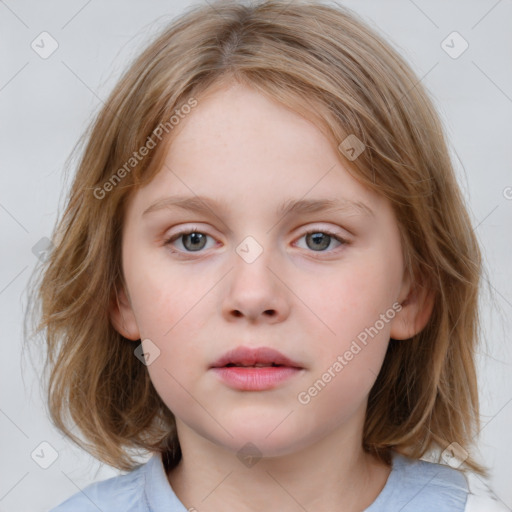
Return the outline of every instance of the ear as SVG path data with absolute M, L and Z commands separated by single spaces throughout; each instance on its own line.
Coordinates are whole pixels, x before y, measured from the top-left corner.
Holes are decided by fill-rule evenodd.
M 396 314 L 391 323 L 390 337 L 397 340 L 403 340 L 411 338 L 422 330 L 427 324 L 433 310 L 435 294 L 430 286 L 418 281 L 407 278 L 404 283 L 398 300 L 403 308 Z
M 112 324 L 116 330 L 120 334 L 124 337 L 131 340 L 140 340 L 140 334 L 129 296 L 125 291 L 125 285 L 120 285 L 122 286 L 116 287 L 114 295 L 111 300 L 109 310 L 109 316 Z

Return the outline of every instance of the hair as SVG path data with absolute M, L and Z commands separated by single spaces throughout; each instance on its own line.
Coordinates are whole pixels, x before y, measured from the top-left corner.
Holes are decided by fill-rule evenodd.
M 37 334 L 43 332 L 49 414 L 55 426 L 99 460 L 124 471 L 137 466 L 131 450 L 160 452 L 171 467 L 182 458 L 173 414 L 157 394 L 145 365 L 134 355 L 134 342 L 123 337 L 112 327 L 108 312 L 121 286 L 125 286 L 121 261 L 121 230 L 128 198 L 160 172 L 178 112 L 187 113 L 203 97 L 230 82 L 246 85 L 313 121 L 336 148 L 351 134 L 363 142 L 365 150 L 353 161 L 340 150 L 339 159 L 359 182 L 390 200 L 399 227 L 406 272 L 418 286 L 428 287 L 436 299 L 427 325 L 409 340 L 391 340 L 380 372 L 369 396 L 363 434 L 363 449 L 389 464 L 391 449 L 415 459 L 457 443 L 469 454 L 461 469 L 470 469 L 485 476 L 487 469 L 468 453 L 480 426 L 475 357 L 479 334 L 478 295 L 482 271 L 480 250 L 453 169 L 440 119 L 425 89 L 404 59 L 372 28 L 347 8 L 302 0 L 274 0 L 247 5 L 232 0 L 192 6 L 162 30 L 130 66 L 80 140 L 82 152 L 62 217 L 56 222 L 52 242 L 55 247 L 41 267 L 41 277 L 37 284 Z M 81 430 L 84 440 L 71 432 L 70 419 Z

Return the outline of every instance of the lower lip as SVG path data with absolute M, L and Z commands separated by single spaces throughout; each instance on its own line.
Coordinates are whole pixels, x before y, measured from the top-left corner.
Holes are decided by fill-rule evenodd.
M 300 373 L 301 369 L 292 367 L 282 366 L 277 367 L 219 367 L 211 369 L 219 376 L 219 378 L 229 386 L 235 389 L 250 391 L 260 391 L 274 388 L 291 377 Z

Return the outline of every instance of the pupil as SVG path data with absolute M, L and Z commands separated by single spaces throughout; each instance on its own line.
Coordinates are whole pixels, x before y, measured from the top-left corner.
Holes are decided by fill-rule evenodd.
M 187 249 L 191 249 L 193 250 L 198 248 L 198 244 L 198 241 L 200 246 L 201 242 L 201 238 L 203 238 L 203 245 L 199 247 L 201 249 L 204 245 L 204 240 L 205 238 L 203 234 L 194 232 L 187 235 L 185 235 L 185 242 L 184 244 Z M 186 244 L 187 240 L 192 240 L 192 244 Z
M 315 245 L 316 244 L 317 244 L 317 248 L 325 249 L 329 246 L 329 242 L 330 236 L 324 234 L 319 232 L 320 233 L 314 233 L 307 235 L 308 239 L 313 240 Z M 322 244 L 321 242 L 323 237 L 324 243 Z M 320 246 L 318 246 L 318 243 L 320 243 Z

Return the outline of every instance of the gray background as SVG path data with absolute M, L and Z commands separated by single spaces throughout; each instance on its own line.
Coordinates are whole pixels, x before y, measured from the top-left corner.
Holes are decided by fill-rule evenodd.
M 0 37 L 2 50 L 0 68 L 0 158 L 1 166 L 0 217 L 1 235 L 0 298 L 2 335 L 0 427 L 2 451 L 0 461 L 0 511 L 45 511 L 93 481 L 119 474 L 116 470 L 100 464 L 62 437 L 47 419 L 38 373 L 21 354 L 23 313 L 25 309 L 28 278 L 38 261 L 32 247 L 41 247 L 41 239 L 49 238 L 65 192 L 64 163 L 81 133 L 106 98 L 126 64 L 162 26 L 189 5 L 189 1 L 137 1 L 59 0 L 43 2 L 0 0 Z M 510 348 L 512 301 L 512 268 L 510 264 L 512 212 L 511 132 L 512 108 L 512 4 L 510 0 L 453 1 L 399 0 L 356 0 L 341 2 L 362 15 L 404 55 L 432 95 L 448 134 L 457 171 L 484 254 L 489 277 L 481 305 L 485 339 L 478 357 L 483 427 L 479 443 L 482 458 L 493 469 L 491 484 L 500 500 L 512 508 L 511 464 L 512 450 L 512 356 Z M 45 30 L 60 45 L 53 54 L 44 60 L 30 45 Z M 442 42 L 455 30 L 470 44 L 465 52 L 453 58 L 463 47 L 463 40 L 451 37 L 442 47 Z M 45 470 L 30 455 L 40 453 L 39 463 L 51 462 L 52 449 L 58 458 Z M 453 47 L 449 56 L 446 43 Z

